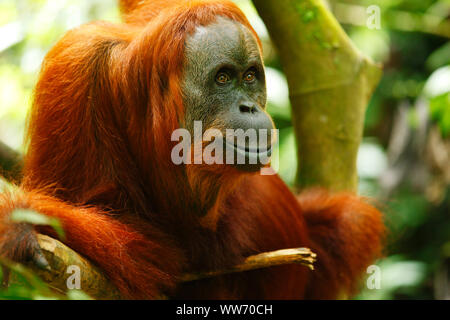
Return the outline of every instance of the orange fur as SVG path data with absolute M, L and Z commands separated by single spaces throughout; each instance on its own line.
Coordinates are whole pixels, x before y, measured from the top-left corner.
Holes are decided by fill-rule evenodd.
M 123 223 L 111 215 L 96 208 L 71 206 L 57 199 L 34 192 L 18 193 L 13 195 L 3 194 L 0 199 L 0 216 L 2 220 L 0 224 L 0 247 L 12 240 L 20 240 L 11 237 L 17 237 L 16 230 L 13 223 L 8 221 L 8 213 L 17 208 L 30 208 L 51 217 L 58 218 L 62 225 L 65 232 L 64 242 L 73 249 L 83 255 L 87 256 L 93 262 L 101 267 L 120 290 L 124 298 L 157 298 L 160 293 L 172 289 L 175 284 L 175 276 L 183 263 L 177 248 L 170 245 L 171 240 L 153 227 L 140 220 L 135 222 L 136 226 L 130 221 Z M 43 227 L 37 227 L 38 231 L 58 237 L 53 231 Z M 161 265 L 158 256 L 164 256 L 173 263 Z M 27 244 L 23 242 L 17 247 Z
M 184 111 L 180 86 L 184 57 L 184 40 L 197 26 L 210 24 L 219 15 L 240 22 L 254 32 L 242 12 L 229 1 L 214 0 L 210 1 L 122 1 L 126 24 L 119 25 L 103 22 L 90 23 L 68 32 L 46 56 L 36 89 L 28 133 L 29 148 L 25 160 L 25 176 L 20 190 L 0 197 L 0 254 L 13 256 L 14 248 L 28 248 L 18 230 L 9 220 L 9 214 L 16 208 L 30 208 L 61 220 L 67 235 L 65 243 L 100 266 L 126 298 L 156 298 L 163 292 L 174 298 L 334 298 L 341 292 L 354 292 L 359 277 L 366 267 L 380 252 L 380 240 L 383 230 L 380 213 L 361 199 L 351 194 L 329 195 L 323 191 L 305 193 L 297 199 L 277 175 L 267 176 L 243 174 L 227 167 L 175 166 L 170 159 L 170 152 L 175 143 L 170 140 L 171 132 L 182 124 Z M 310 247 L 318 253 L 318 269 L 312 272 L 299 265 L 282 266 L 177 285 L 176 278 L 183 272 L 195 272 L 222 269 L 241 262 L 246 256 L 260 252 L 291 247 Z M 199 217 L 198 210 L 207 201 L 214 201 L 210 215 Z M 219 195 L 211 200 L 210 192 L 217 189 Z M 36 230 L 56 236 L 45 227 Z

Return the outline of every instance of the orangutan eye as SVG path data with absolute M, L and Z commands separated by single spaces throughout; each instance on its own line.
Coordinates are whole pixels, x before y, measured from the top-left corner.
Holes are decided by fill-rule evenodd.
M 247 71 L 244 75 L 244 81 L 249 82 L 253 82 L 256 78 L 256 72 L 254 70 L 251 70 Z
M 232 80 L 231 79 L 229 75 L 225 72 L 220 72 L 216 75 L 216 79 L 215 79 L 218 84 L 225 84 Z

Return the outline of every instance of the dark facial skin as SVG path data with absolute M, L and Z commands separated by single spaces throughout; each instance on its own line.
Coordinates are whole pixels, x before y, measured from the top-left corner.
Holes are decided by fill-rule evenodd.
M 260 51 L 256 40 L 252 32 L 243 25 L 219 16 L 215 22 L 205 27 L 198 27 L 195 33 L 187 38 L 185 45 L 185 56 L 184 77 L 182 87 L 186 111 L 185 126 L 193 135 L 194 120 L 202 121 L 203 131 L 209 128 L 218 128 L 225 138 L 225 129 L 257 129 L 267 129 L 269 134 L 273 127 L 273 123 L 269 115 L 265 112 L 266 98 L 266 90 L 264 69 Z M 238 146 L 235 140 L 236 153 L 247 148 L 246 158 L 253 150 L 257 154 L 260 150 L 251 145 Z M 261 164 L 246 166 L 236 166 L 240 169 L 251 171 L 259 169 Z M 265 146 L 264 151 L 271 150 Z M 268 139 L 270 145 L 270 135 Z

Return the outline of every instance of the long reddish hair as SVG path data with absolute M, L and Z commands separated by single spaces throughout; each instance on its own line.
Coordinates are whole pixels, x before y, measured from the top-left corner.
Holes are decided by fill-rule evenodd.
M 180 85 L 183 68 L 185 39 L 199 26 L 205 26 L 215 20 L 217 16 L 222 16 L 243 24 L 255 33 L 244 15 L 236 5 L 229 1 L 146 1 L 142 5 L 149 7 L 130 14 L 126 24 L 118 25 L 105 22 L 92 23 L 71 31 L 48 53 L 36 89 L 28 131 L 29 148 L 25 168 L 25 187 L 31 189 L 52 185 L 53 194 L 64 200 L 86 204 L 92 203 L 140 212 L 163 211 L 176 207 L 178 202 L 180 208 L 186 207 L 189 189 L 183 183 L 187 180 L 184 172 L 170 161 L 170 152 L 173 146 L 170 137 L 172 131 L 183 124 L 184 110 Z M 125 15 L 137 6 L 132 2 L 122 1 L 122 5 Z M 162 190 L 172 190 L 176 196 L 162 194 Z

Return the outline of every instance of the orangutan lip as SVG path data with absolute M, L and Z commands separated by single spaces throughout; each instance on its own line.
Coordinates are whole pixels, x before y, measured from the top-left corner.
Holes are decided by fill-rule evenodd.
M 254 158 L 257 159 L 260 157 L 270 157 L 272 152 L 272 145 L 267 148 L 262 150 L 259 148 L 250 148 L 246 146 L 240 146 L 234 143 L 231 143 L 225 139 L 224 140 L 224 141 L 227 147 L 232 147 L 236 152 L 237 153 L 243 155 L 248 159 Z

